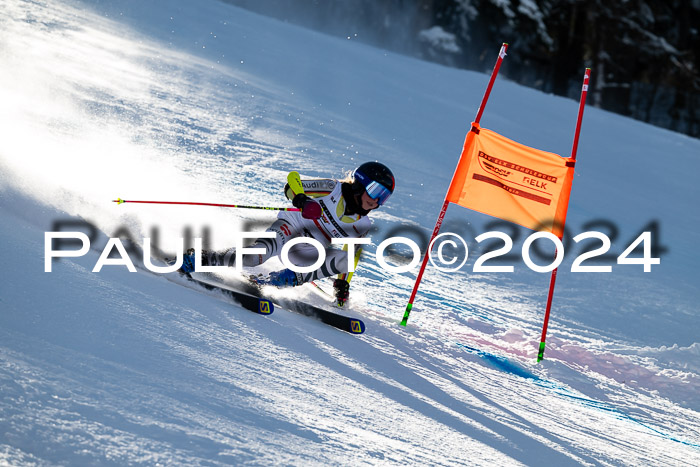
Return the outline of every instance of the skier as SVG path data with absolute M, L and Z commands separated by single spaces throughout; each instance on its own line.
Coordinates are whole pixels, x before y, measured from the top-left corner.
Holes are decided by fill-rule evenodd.
M 302 193 L 295 193 L 289 184 L 285 185 L 284 193 L 300 211 L 281 211 L 278 218 L 266 231 L 276 233 L 275 238 L 260 238 L 249 248 L 265 248 L 264 254 L 247 254 L 243 256 L 243 267 L 255 267 L 280 254 L 285 243 L 296 237 L 310 237 L 320 242 L 325 249 L 326 257 L 321 267 L 311 273 L 299 273 L 288 269 L 272 272 L 267 276 L 259 276 L 253 279 L 259 284 L 281 287 L 297 286 L 317 279 L 338 275 L 333 284 L 337 303 L 342 306 L 349 297 L 350 260 L 346 251 L 331 247 L 331 238 L 361 238 L 367 235 L 372 223 L 367 215 L 373 210 L 384 204 L 394 190 L 395 180 L 391 170 L 380 162 L 367 162 L 356 168 L 351 175 L 342 180 L 328 179 L 301 180 Z M 315 263 L 318 257 L 317 248 L 307 243 L 300 243 L 291 247 L 288 253 L 289 261 L 298 266 L 307 266 Z M 235 248 L 221 252 L 204 251 L 202 255 L 202 266 L 235 266 Z M 187 273 L 194 272 L 194 252 L 189 252 L 184 258 L 182 271 Z M 355 263 L 362 249 L 358 247 Z

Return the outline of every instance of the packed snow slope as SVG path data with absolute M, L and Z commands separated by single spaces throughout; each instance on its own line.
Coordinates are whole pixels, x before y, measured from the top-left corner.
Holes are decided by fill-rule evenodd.
M 611 236 L 610 273 L 571 273 L 573 258 L 601 243 L 571 244 L 559 273 L 544 362 L 535 363 L 549 277 L 526 268 L 518 249 L 527 233 L 456 206 L 450 207 L 443 230 L 462 234 L 472 247 L 468 263 L 457 273 L 427 270 L 407 329 L 398 325 L 417 271 L 397 274 L 380 269 L 373 255 L 385 237 L 399 235 L 426 241 L 442 202 L 466 134 L 489 75 L 445 68 L 287 25 L 213 0 L 148 1 L 3 0 L 0 18 L 0 411 L 0 465 L 234 464 L 593 465 L 700 465 L 700 341 L 698 273 L 700 141 L 590 108 L 586 109 L 568 219 L 569 237 L 595 229 Z M 286 205 L 281 188 L 290 169 L 308 177 L 340 177 L 363 161 L 378 159 L 391 167 L 397 176 L 397 192 L 374 216 L 373 241 L 354 279 L 347 313 L 364 319 L 368 332 L 357 337 L 281 309 L 268 317 L 252 314 L 216 293 L 193 288 L 180 278 L 110 264 L 92 272 L 109 237 L 154 238 L 164 250 L 175 251 L 180 238 L 206 235 L 214 248 L 230 246 L 237 230 L 262 230 L 274 220 L 274 213 L 199 207 L 115 205 L 113 198 Z M 578 103 L 529 90 L 499 78 L 484 113 L 482 126 L 534 147 L 569 156 Z M 473 237 L 495 228 L 518 237 L 510 259 L 514 273 L 473 273 L 474 261 L 484 250 Z M 45 273 L 45 231 L 80 230 L 92 236 L 91 250 L 81 257 L 54 259 Z M 614 259 L 644 230 L 652 231 L 660 263 L 645 273 L 641 265 L 617 265 Z M 304 287 L 290 293 L 326 306 L 317 293 Z M 405 252 L 399 251 L 389 261 L 399 265 Z M 494 61 L 501 41 L 494 37 Z

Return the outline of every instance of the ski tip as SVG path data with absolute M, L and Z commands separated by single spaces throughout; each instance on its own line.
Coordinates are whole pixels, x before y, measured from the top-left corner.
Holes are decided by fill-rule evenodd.
M 350 329 L 351 333 L 356 334 L 361 334 L 365 332 L 365 325 L 361 320 L 355 319 L 351 319 L 350 322 Z
M 273 313 L 274 309 L 274 306 L 272 302 L 266 299 L 259 299 L 259 313 L 264 315 L 268 315 Z
M 115 202 L 118 204 L 123 204 L 125 201 L 120 198 L 117 199 L 112 201 Z

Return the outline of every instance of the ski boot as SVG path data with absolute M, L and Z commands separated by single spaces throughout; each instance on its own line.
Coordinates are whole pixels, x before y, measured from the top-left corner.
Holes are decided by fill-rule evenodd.
M 183 256 L 183 263 L 179 271 L 184 274 L 189 274 L 195 271 L 195 251 L 192 247 L 185 252 Z M 201 266 L 209 266 L 209 255 L 207 251 L 202 251 L 201 262 Z
M 334 279 L 333 286 L 337 305 L 340 307 L 344 306 L 347 301 L 349 297 L 349 281 L 342 279 Z
M 250 277 L 250 280 L 259 286 L 272 285 L 279 288 L 288 287 L 293 287 L 301 284 L 298 275 L 293 271 L 289 269 L 284 269 L 284 270 L 272 272 L 267 276 L 259 275 Z

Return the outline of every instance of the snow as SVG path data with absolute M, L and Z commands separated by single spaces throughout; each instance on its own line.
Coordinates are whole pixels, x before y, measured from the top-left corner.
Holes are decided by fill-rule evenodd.
M 612 237 L 612 273 L 570 273 L 570 266 L 581 247 L 573 244 L 559 273 L 544 362 L 535 363 L 549 276 L 530 271 L 516 254 L 514 274 L 471 272 L 480 250 L 472 238 L 493 228 L 488 217 L 451 205 L 442 231 L 460 232 L 470 243 L 471 257 L 459 274 L 427 270 L 407 328 L 398 327 L 416 272 L 397 275 L 378 269 L 371 250 L 354 279 L 348 313 L 364 319 L 368 332 L 357 337 L 281 309 L 268 317 L 251 314 L 217 294 L 189 287 L 181 279 L 113 265 L 91 272 L 109 236 L 121 231 L 138 240 L 152 236 L 171 251 L 185 232 L 195 237 L 209 231 L 213 247 L 229 246 L 237 230 L 264 229 L 275 217 L 269 213 L 197 207 L 115 205 L 113 198 L 150 199 L 270 205 L 284 204 L 281 189 L 289 169 L 307 176 L 340 176 L 362 162 L 379 158 L 397 174 L 397 191 L 375 217 L 374 247 L 388 235 L 426 236 L 432 229 L 469 126 L 487 83 L 487 75 L 437 66 L 278 22 L 216 1 L 5 1 L 0 24 L 0 235 L 4 262 L 0 279 L 0 465 L 157 464 L 354 464 L 511 465 L 515 464 L 692 465 L 700 464 L 698 273 L 699 141 L 593 108 L 586 108 L 567 225 L 572 234 L 599 229 Z M 533 91 L 498 78 L 480 124 L 518 142 L 569 156 L 577 102 Z M 52 261 L 52 273 L 44 272 L 44 234 L 61 223 L 88 223 L 97 229 L 88 255 Z M 615 265 L 613 260 L 654 220 L 662 263 L 645 274 L 641 266 Z M 516 239 L 515 253 L 528 233 L 518 228 L 499 226 Z M 297 291 L 308 300 L 320 300 L 312 290 Z

